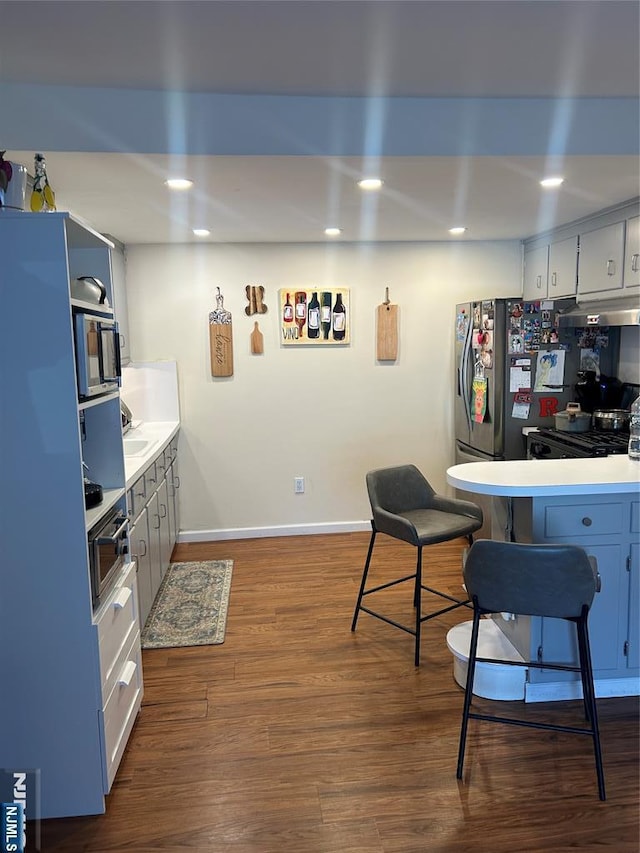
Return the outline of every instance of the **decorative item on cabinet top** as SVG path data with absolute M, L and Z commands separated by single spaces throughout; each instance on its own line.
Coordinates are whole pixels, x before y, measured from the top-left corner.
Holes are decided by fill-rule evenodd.
M 47 212 L 56 210 L 55 198 L 55 194 L 50 185 L 47 174 L 46 163 L 44 156 L 40 153 L 36 153 L 34 157 L 34 170 L 35 174 L 30 206 L 32 212 Z
M 280 326 L 281 344 L 286 345 L 350 345 L 350 310 L 349 289 L 344 287 L 338 288 L 315 288 L 307 290 L 283 289 L 279 290 Z
M 211 372 L 213 377 L 228 377 L 233 375 L 233 352 L 232 329 L 232 314 L 224 308 L 223 303 L 224 298 L 219 287 L 217 287 L 216 304 L 216 309 L 209 314 L 209 325 Z
M 6 151 L 0 151 L 0 209 L 3 208 L 21 210 L 25 209 L 26 194 L 28 173 L 26 167 L 22 165 L 8 160 L 4 158 Z

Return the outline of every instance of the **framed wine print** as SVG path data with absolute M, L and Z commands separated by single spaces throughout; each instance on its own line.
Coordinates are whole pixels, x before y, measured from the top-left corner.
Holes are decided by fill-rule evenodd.
M 319 288 L 306 290 L 298 289 L 279 289 L 279 318 L 281 341 L 282 345 L 350 345 L 350 308 L 348 288 Z

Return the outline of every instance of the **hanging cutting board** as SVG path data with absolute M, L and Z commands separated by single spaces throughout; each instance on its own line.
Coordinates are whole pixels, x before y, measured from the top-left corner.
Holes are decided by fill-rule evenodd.
M 250 338 L 251 348 L 251 354 L 263 354 L 264 350 L 263 343 L 263 336 L 259 329 L 259 325 L 256 320 L 254 323 L 254 329 L 251 334 Z
M 376 350 L 376 357 L 378 361 L 394 361 L 397 359 L 398 347 L 398 305 L 389 303 L 388 288 L 386 288 L 386 301 L 377 307 Z
M 216 309 L 209 314 L 210 349 L 211 371 L 213 377 L 227 377 L 233 375 L 233 351 L 232 328 L 232 314 L 223 307 L 223 296 L 217 287 Z

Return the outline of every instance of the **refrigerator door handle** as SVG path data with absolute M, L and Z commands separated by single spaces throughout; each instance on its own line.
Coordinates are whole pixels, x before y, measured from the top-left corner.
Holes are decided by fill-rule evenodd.
M 463 398 L 464 409 L 468 428 L 472 429 L 471 409 L 469 395 L 469 372 L 470 354 L 473 329 L 473 324 L 470 317 L 466 332 L 458 372 L 459 378 L 460 392 Z

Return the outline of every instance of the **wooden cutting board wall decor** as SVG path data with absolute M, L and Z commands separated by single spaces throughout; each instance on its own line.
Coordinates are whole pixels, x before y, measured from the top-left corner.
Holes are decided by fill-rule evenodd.
M 210 349 L 211 369 L 212 376 L 219 377 L 233 376 L 232 314 L 223 307 L 223 296 L 218 286 L 216 300 L 216 309 L 209 314 Z
M 390 303 L 389 296 L 389 288 L 387 287 L 385 293 L 385 301 L 377 307 L 376 352 L 376 357 L 378 361 L 394 361 L 397 359 L 398 347 L 398 305 Z
M 254 323 L 254 329 L 251 333 L 250 337 L 251 353 L 254 354 L 263 354 L 264 348 L 263 336 L 259 328 L 259 324 L 256 320 Z

